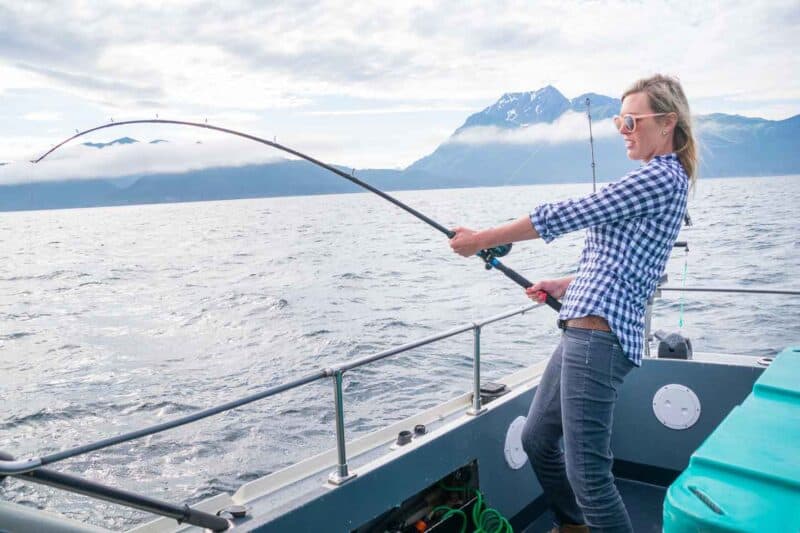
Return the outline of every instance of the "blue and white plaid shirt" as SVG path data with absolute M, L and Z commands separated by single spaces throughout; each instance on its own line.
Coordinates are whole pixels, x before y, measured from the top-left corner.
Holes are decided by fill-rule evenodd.
M 577 274 L 565 294 L 559 318 L 564 320 L 591 315 L 604 317 L 619 340 L 625 354 L 636 366 L 641 365 L 644 331 L 644 316 L 647 301 L 654 293 L 678 234 L 686 209 L 688 190 L 688 177 L 675 153 L 656 157 L 621 179 L 584 198 L 540 205 L 530 215 L 531 222 L 543 240 L 548 242 L 565 233 L 588 228 Z

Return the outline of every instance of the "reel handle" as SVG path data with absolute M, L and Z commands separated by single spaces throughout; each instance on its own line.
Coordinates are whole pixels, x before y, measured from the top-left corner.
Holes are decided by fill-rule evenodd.
M 485 250 L 494 257 L 502 257 L 506 255 L 511 251 L 512 247 L 512 243 L 507 243 L 509 244 L 504 244 Z

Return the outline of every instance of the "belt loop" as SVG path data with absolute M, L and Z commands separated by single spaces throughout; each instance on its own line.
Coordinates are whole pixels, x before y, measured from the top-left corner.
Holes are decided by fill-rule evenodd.
M 557 322 L 557 326 L 559 329 L 566 330 L 567 326 L 566 324 L 566 320 L 560 319 L 558 319 Z

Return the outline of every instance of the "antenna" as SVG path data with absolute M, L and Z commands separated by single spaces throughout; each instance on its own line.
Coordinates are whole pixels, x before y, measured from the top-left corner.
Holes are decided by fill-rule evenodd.
M 595 167 L 596 167 L 594 155 L 593 137 L 592 130 L 592 119 L 590 109 L 591 102 L 588 96 L 585 101 L 587 108 L 587 115 L 589 124 L 591 155 L 592 160 L 591 161 L 592 172 L 593 186 L 593 192 L 596 192 L 596 182 Z

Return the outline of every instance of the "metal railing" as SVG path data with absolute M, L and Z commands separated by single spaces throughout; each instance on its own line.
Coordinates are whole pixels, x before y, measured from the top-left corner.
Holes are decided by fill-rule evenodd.
M 703 292 L 718 293 L 741 294 L 763 294 L 793 296 L 800 296 L 800 291 L 794 290 L 773 289 L 759 288 L 703 287 L 672 287 L 659 285 L 653 295 L 647 303 L 645 313 L 644 352 L 644 356 L 650 356 L 650 342 L 654 339 L 651 331 L 652 315 L 652 311 L 654 300 L 661 297 L 661 291 L 684 292 Z M 663 275 L 660 283 L 665 283 L 668 279 L 667 275 Z
M 526 313 L 544 304 L 531 304 L 526 306 L 463 325 L 352 361 L 316 371 L 291 381 L 268 388 L 260 392 L 179 418 L 87 444 L 39 457 L 15 460 L 10 455 L 0 452 L 0 481 L 5 476 L 13 476 L 25 480 L 47 484 L 175 519 L 179 521 L 219 531 L 227 528 L 227 521 L 220 517 L 184 506 L 179 506 L 144 496 L 110 487 L 79 477 L 56 472 L 42 467 L 50 464 L 192 423 L 281 393 L 326 378 L 332 378 L 334 394 L 337 465 L 335 471 L 330 474 L 328 482 L 338 485 L 354 478 L 355 474 L 349 472 L 345 443 L 343 385 L 344 372 L 469 331 L 473 331 L 473 399 L 468 414 L 477 415 L 486 410 L 481 406 L 480 383 L 480 341 L 482 328 L 490 324 Z
M 0 481 L 5 476 L 12 476 L 91 496 L 218 531 L 226 529 L 229 524 L 224 518 L 193 509 L 186 505 L 180 506 L 145 496 L 107 486 L 75 476 L 52 471 L 43 466 L 192 423 L 299 387 L 326 378 L 332 378 L 334 399 L 337 458 L 336 469 L 329 475 L 329 482 L 338 485 L 354 478 L 355 474 L 349 471 L 345 444 L 343 378 L 344 372 L 420 347 L 470 331 L 473 331 L 473 399 L 467 414 L 478 415 L 486 410 L 481 404 L 480 381 L 481 330 L 484 326 L 529 312 L 543 304 L 532 304 L 463 325 L 352 361 L 316 371 L 288 382 L 269 387 L 260 392 L 176 419 L 44 456 L 15 460 L 10 455 L 0 452 Z M 661 297 L 660 291 L 712 292 L 760 294 L 800 295 L 800 291 L 787 290 L 689 287 L 671 287 L 659 286 L 653 297 Z M 645 336 L 649 339 L 652 298 L 647 307 Z M 649 346 L 647 341 L 644 346 L 649 356 Z

